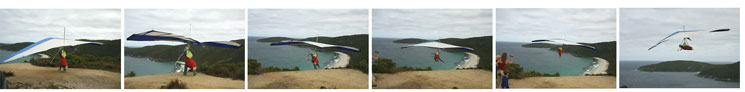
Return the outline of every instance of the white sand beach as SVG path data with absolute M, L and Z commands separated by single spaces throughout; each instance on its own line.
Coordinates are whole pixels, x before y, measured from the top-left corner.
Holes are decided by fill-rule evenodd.
M 344 68 L 349 64 L 350 56 L 344 53 L 340 52 L 334 52 L 337 53 L 339 57 L 339 61 L 335 64 L 333 64 L 332 66 L 326 67 L 331 69 L 336 68 Z
M 608 69 L 608 65 L 609 65 L 608 61 L 598 57 L 592 57 L 597 60 L 598 60 L 598 64 L 599 63 L 597 67 L 590 72 L 589 74 L 607 74 L 606 70 Z
M 456 67 L 456 69 L 471 68 L 477 68 L 478 63 L 480 58 L 475 54 L 468 52 L 466 52 L 464 53 L 469 55 L 469 59 L 466 64 L 462 64 L 462 65 Z

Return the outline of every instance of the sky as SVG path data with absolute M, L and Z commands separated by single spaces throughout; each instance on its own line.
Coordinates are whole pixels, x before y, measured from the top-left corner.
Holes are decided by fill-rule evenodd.
M 739 9 L 734 8 L 730 9 L 714 8 L 690 9 L 660 9 L 638 8 L 629 8 L 631 9 L 622 8 L 620 11 L 620 45 L 619 59 L 629 61 L 635 60 L 644 61 L 658 61 L 681 60 L 711 61 L 728 62 L 734 62 L 739 61 L 739 19 Z M 663 43 L 651 50 L 646 50 L 665 37 L 677 31 L 683 30 L 685 26 L 685 30 L 704 30 L 709 31 L 724 28 L 732 29 L 730 31 L 697 35 L 690 37 L 692 41 L 688 43 L 695 49 L 691 51 L 678 51 L 678 46 L 682 40 L 671 40 Z
M 458 38 L 466 38 L 486 36 L 492 36 L 492 9 L 373 9 L 372 14 L 372 37 L 387 38 L 410 38 L 433 39 Z
M 231 40 L 244 39 L 246 38 L 245 34 L 244 9 L 125 9 L 124 38 L 128 37 L 133 34 L 140 33 L 152 30 L 166 32 L 189 37 L 201 42 L 214 41 L 227 41 Z M 140 47 L 154 45 L 177 45 L 184 44 L 180 42 L 160 41 L 125 41 L 125 47 Z
M 247 16 L 247 20 L 248 36 L 269 37 L 279 37 L 302 38 L 321 36 L 332 37 L 357 34 L 368 34 L 369 14 L 367 9 L 248 9 Z
M 525 9 L 496 9 L 495 16 L 496 31 L 495 40 L 509 42 L 528 42 L 539 39 L 550 39 L 557 38 L 564 39 L 575 42 L 592 43 L 612 41 L 616 41 L 616 8 L 557 8 L 553 9 L 531 8 L 527 8 Z
M 120 9 L 0 9 L 0 43 L 36 42 L 48 37 L 54 37 L 63 38 L 63 36 L 67 39 L 85 39 L 108 40 L 120 39 L 121 31 L 120 32 L 121 18 L 121 14 Z

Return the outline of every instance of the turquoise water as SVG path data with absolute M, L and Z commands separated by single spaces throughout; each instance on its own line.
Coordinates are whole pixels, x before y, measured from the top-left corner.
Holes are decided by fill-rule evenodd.
M 38 58 L 42 57 L 40 55 L 32 54 L 33 55 L 25 56 L 25 57 L 14 60 L 7 62 L 8 63 L 14 63 L 21 62 L 32 59 L 33 58 Z M 0 60 L 1 60 L 7 57 L 16 52 L 17 51 L 12 51 L 0 50 Z M 51 55 L 50 57 L 52 57 Z
M 564 52 L 563 56 L 559 56 L 557 52 L 551 51 L 547 48 L 525 48 L 521 46 L 524 44 L 530 44 L 528 43 L 502 42 L 496 42 L 496 49 L 497 55 L 501 55 L 504 51 L 514 56 L 515 63 L 520 64 L 524 68 L 522 72 L 535 71 L 545 73 L 554 74 L 555 72 L 559 72 L 561 76 L 579 76 L 583 75 L 588 71 L 594 68 L 595 62 L 593 58 L 589 57 L 576 57 Z
M 270 43 L 264 43 L 255 41 L 264 37 L 248 37 L 248 57 L 252 59 L 256 60 L 261 63 L 261 67 L 273 67 L 271 66 L 282 68 L 287 68 L 291 69 L 297 66 L 302 70 L 313 70 L 314 68 L 311 62 L 311 58 L 308 54 L 312 51 L 308 48 L 304 48 L 293 46 L 270 46 Z M 318 52 L 319 65 L 322 67 L 318 69 L 321 69 L 334 64 L 338 61 L 336 57 L 336 53 L 332 52 Z
M 435 62 L 433 58 L 434 57 L 433 53 L 437 52 L 437 49 L 421 47 L 417 47 L 401 49 L 401 47 L 406 46 L 412 44 L 407 44 L 393 43 L 393 41 L 399 39 L 393 38 L 373 38 L 372 48 L 373 52 L 372 51 L 371 55 L 375 55 L 374 51 L 377 50 L 381 52 L 379 56 L 382 58 L 386 58 L 390 59 L 395 62 L 396 62 L 396 66 L 408 66 L 418 68 L 423 68 L 432 67 L 433 70 L 453 70 L 459 65 L 465 62 L 464 60 L 468 58 L 464 52 L 454 52 L 440 51 L 440 55 L 441 59 L 446 62 Z
M 127 74 L 133 71 L 135 72 L 137 76 L 144 75 L 151 75 L 158 74 L 171 73 L 174 67 L 175 62 L 171 61 L 163 62 L 158 62 L 152 61 L 146 58 L 142 58 L 127 56 L 125 56 L 125 66 L 124 71 L 125 69 L 125 74 Z

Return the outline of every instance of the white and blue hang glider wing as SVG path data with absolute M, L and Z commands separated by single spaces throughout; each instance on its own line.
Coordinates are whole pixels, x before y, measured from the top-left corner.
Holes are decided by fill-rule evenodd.
M 140 41 L 172 41 L 181 42 L 189 44 L 197 44 L 201 46 L 201 43 L 198 41 L 191 38 L 186 37 L 181 35 L 178 35 L 174 34 L 152 30 L 150 31 L 144 32 L 142 33 L 134 34 L 128 37 L 127 40 Z
M 471 48 L 458 46 L 444 43 L 435 41 L 426 41 L 428 42 L 424 42 L 410 45 L 402 47 L 401 48 L 417 47 L 425 47 L 441 49 L 460 49 L 472 52 L 475 50 Z
M 538 40 L 534 40 L 530 42 L 551 42 L 558 43 L 564 45 L 572 45 L 584 47 L 589 49 L 596 50 L 596 48 L 591 46 L 587 45 L 580 44 L 576 42 L 573 42 L 562 39 L 542 39 Z
M 87 45 L 103 45 L 102 43 L 94 42 L 79 41 L 69 40 L 65 40 L 61 38 L 56 38 L 51 37 L 44 39 L 28 46 L 19 51 L 16 52 L 7 57 L 6 57 L 0 61 L 0 63 L 4 63 L 10 61 L 20 58 L 30 55 L 40 52 L 48 50 L 54 48 L 66 46 Z
M 356 48 L 348 46 L 331 45 L 331 44 L 320 43 L 311 41 L 289 41 L 287 42 L 283 42 L 271 43 L 270 46 L 284 45 L 299 44 L 307 44 L 315 46 L 321 48 L 321 49 L 326 48 L 334 48 L 349 51 L 359 52 L 360 50 Z
M 238 48 L 242 46 L 241 44 L 235 42 L 227 41 L 214 41 L 212 42 L 206 42 L 202 43 L 204 44 L 217 47 L 233 48 Z
M 200 46 L 204 44 L 217 47 L 234 48 L 238 48 L 242 46 L 243 45 L 238 43 L 227 41 L 222 41 L 206 42 L 202 43 L 194 39 L 183 36 L 170 33 L 152 30 L 150 31 L 144 32 L 142 33 L 134 34 L 128 37 L 127 40 L 140 41 L 170 41 L 181 42 L 189 44 L 196 44 Z
M 662 43 L 670 40 L 677 39 L 685 39 L 690 40 L 690 38 L 689 37 L 700 34 L 710 33 L 719 32 L 723 32 L 731 30 L 729 29 L 719 29 L 710 31 L 696 30 L 689 30 L 677 31 L 669 35 L 656 43 L 656 44 L 652 46 L 647 50 L 650 50 Z

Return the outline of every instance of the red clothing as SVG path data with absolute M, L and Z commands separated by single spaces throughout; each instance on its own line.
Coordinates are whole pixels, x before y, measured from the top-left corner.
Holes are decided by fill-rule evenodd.
M 60 60 L 60 65 L 63 67 L 67 67 L 68 65 L 64 56 L 61 55 L 63 54 L 59 54 Z
M 690 46 L 685 46 L 681 45 L 680 48 L 684 50 L 692 50 L 694 49 Z
M 498 62 L 497 64 L 499 65 L 500 69 L 501 70 L 505 70 L 506 69 L 505 65 L 507 65 L 503 62 Z
M 563 54 L 563 50 L 561 49 L 558 50 L 559 56 L 561 56 Z
M 440 56 L 436 54 L 434 57 L 435 60 L 439 60 L 440 58 Z
M 186 60 L 185 65 L 190 68 L 192 68 L 196 67 L 196 64 L 194 60 L 188 57 L 186 57 Z
M 318 64 L 319 61 L 317 57 L 312 57 L 312 61 L 314 64 Z

